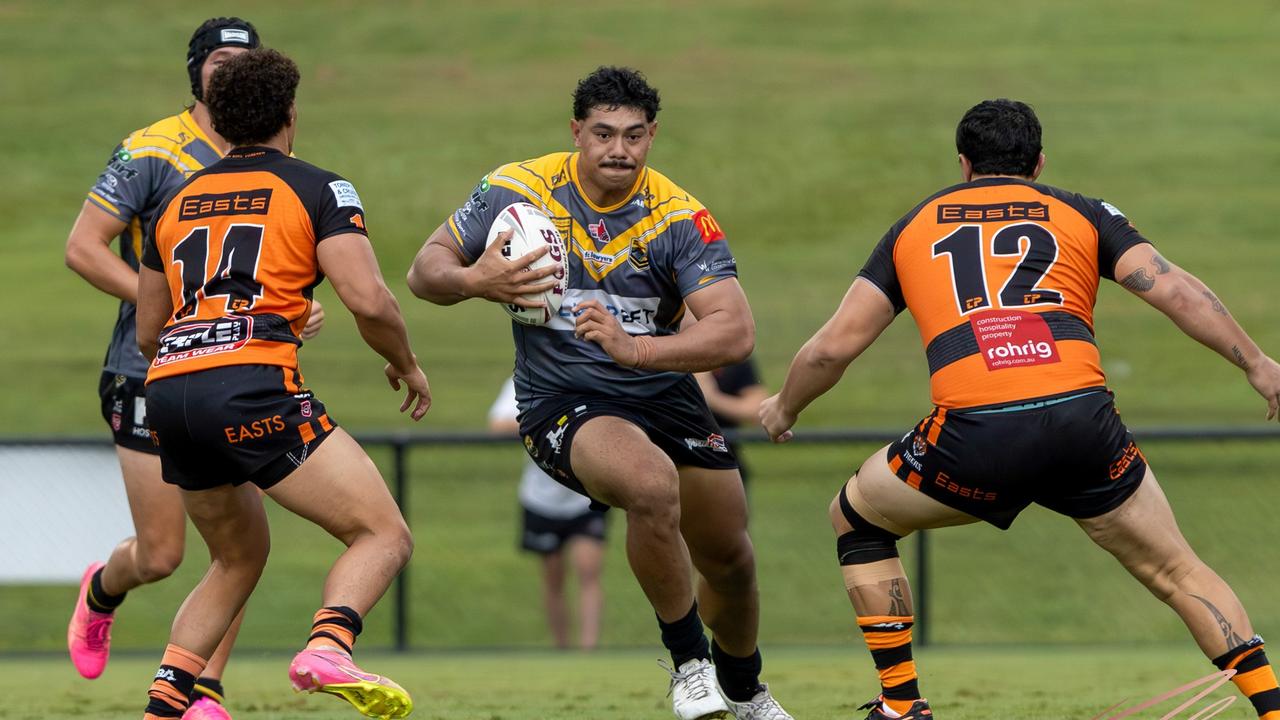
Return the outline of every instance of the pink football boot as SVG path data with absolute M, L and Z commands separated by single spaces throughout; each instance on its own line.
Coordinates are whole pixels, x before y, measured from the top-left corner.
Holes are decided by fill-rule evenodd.
M 92 563 L 83 574 L 79 594 L 67 632 L 68 649 L 72 660 L 78 672 L 86 679 L 95 679 L 101 675 L 108 661 L 110 645 L 110 628 L 115 616 L 110 613 L 99 613 L 90 609 L 86 603 L 86 597 L 93 576 L 100 568 L 104 567 L 104 563 Z
M 289 674 L 292 685 L 296 692 L 321 692 L 335 695 L 351 703 L 359 712 L 368 717 L 387 719 L 406 717 L 412 710 L 413 704 L 407 692 L 396 683 L 384 677 L 364 672 L 355 666 L 350 655 L 338 650 L 303 650 L 297 654 L 290 665 Z

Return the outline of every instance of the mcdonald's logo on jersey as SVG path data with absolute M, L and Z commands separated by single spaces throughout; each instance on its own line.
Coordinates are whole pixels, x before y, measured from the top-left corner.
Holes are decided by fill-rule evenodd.
M 707 209 L 704 208 L 693 215 L 692 219 L 696 227 L 704 242 L 708 244 L 725 239 L 725 234 Z

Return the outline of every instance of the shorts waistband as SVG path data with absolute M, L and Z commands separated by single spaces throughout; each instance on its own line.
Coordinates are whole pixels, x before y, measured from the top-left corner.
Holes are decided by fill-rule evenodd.
M 982 410 L 968 411 L 962 414 L 995 414 L 1022 411 L 1042 408 L 1059 404 L 1102 392 L 1102 390 L 1091 390 L 1063 397 L 1029 403 Z

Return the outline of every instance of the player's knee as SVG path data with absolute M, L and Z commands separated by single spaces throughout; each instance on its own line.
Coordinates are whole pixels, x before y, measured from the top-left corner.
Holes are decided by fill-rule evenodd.
M 896 542 L 902 537 L 871 523 L 860 515 L 852 506 L 842 489 L 833 504 L 834 512 L 838 512 L 846 525 L 837 524 L 834 515 L 832 519 L 837 530 L 850 525 L 853 529 L 839 534 L 837 538 L 837 557 L 842 566 L 864 564 L 899 557 Z
M 671 472 L 659 472 L 645 473 L 645 478 L 629 487 L 626 508 L 629 518 L 645 518 L 655 521 L 678 524 L 680 516 L 679 481 L 678 476 L 672 468 Z
M 160 581 L 172 575 L 180 565 L 183 559 L 182 549 L 163 549 L 137 555 L 137 570 L 140 580 L 145 584 Z
M 387 533 L 392 553 L 401 568 L 407 565 L 412 556 L 414 549 L 414 539 L 407 526 L 402 522 Z
M 713 587 L 728 591 L 736 591 L 754 585 L 756 577 L 754 551 L 751 543 L 744 533 L 742 542 L 726 549 L 717 556 L 699 566 L 699 570 Z

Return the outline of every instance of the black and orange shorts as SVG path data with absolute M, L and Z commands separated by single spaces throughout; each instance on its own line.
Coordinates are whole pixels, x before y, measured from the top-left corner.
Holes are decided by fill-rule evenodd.
M 1032 502 L 1076 519 L 1096 517 L 1117 508 L 1137 490 L 1145 474 L 1146 460 L 1115 408 L 1111 393 L 1103 388 L 1077 392 L 1064 397 L 1048 398 L 974 411 L 935 410 L 888 448 L 887 459 L 891 470 L 904 482 L 946 505 L 979 518 L 1002 529 L 1008 529 L 1018 514 Z
M 158 443 L 164 481 L 190 491 L 251 482 L 266 490 L 297 469 L 333 431 L 337 424 L 328 417 L 324 405 L 297 382 L 296 370 L 266 365 L 240 365 L 215 368 L 156 380 L 147 386 L 148 421 Z

